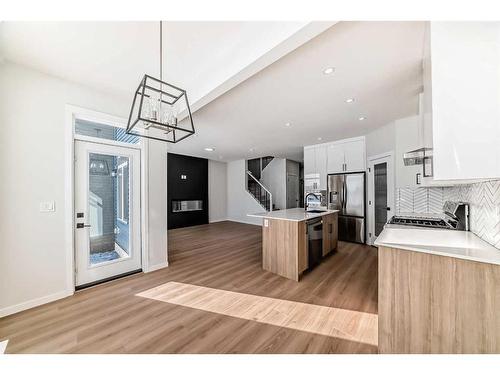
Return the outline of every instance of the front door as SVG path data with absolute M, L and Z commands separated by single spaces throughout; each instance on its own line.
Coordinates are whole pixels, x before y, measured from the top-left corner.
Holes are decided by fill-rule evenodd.
M 141 269 L 140 203 L 140 151 L 132 148 L 79 141 L 75 141 L 75 238 L 76 286 L 83 286 Z

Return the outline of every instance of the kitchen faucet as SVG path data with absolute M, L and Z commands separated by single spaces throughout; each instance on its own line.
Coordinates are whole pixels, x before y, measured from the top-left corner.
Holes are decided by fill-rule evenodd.
M 311 195 L 315 196 L 317 198 L 321 201 L 321 196 L 319 194 L 313 193 L 310 193 L 306 194 L 304 203 L 304 207 L 307 212 L 307 210 L 309 205 L 308 202 L 308 197 Z

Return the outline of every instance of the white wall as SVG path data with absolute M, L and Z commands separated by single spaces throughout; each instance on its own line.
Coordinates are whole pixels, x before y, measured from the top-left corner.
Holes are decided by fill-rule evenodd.
M 397 207 L 397 197 L 398 187 L 417 186 L 415 182 L 417 172 L 421 172 L 421 166 L 405 166 L 403 162 L 403 154 L 409 151 L 420 147 L 419 142 L 418 128 L 419 124 L 419 116 L 412 116 L 400 119 L 383 126 L 366 135 L 366 149 L 367 159 L 371 157 L 392 151 L 394 156 L 394 207 L 391 208 L 395 214 Z M 368 230 L 370 227 L 370 212 L 367 208 L 367 214 L 366 223 Z M 369 181 L 367 181 L 367 188 L 371 188 Z M 370 196 L 370 192 L 367 192 L 367 196 Z
M 396 135 L 395 163 L 396 171 L 396 177 L 395 179 L 397 188 L 410 187 L 417 187 L 416 182 L 416 173 L 422 173 L 422 165 L 410 166 L 405 166 L 403 160 L 403 154 L 407 152 L 422 147 L 419 138 L 419 115 L 405 118 L 396 121 Z
M 148 219 L 148 270 L 151 271 L 168 266 L 167 218 L 167 147 L 165 143 L 158 141 L 150 140 L 148 150 L 148 166 L 149 170 L 148 193 L 147 201 L 149 210 Z
M 377 129 L 372 132 L 367 134 L 365 138 L 366 146 L 366 152 L 367 158 L 373 156 L 385 153 L 390 151 L 394 151 L 395 147 L 395 122 L 392 122 Z
M 394 151 L 395 175 L 395 183 L 396 187 L 416 187 L 416 173 L 422 172 L 421 166 L 405 166 L 403 162 L 403 154 L 409 151 L 420 147 L 419 134 L 418 130 L 419 124 L 419 116 L 412 116 L 399 119 L 384 126 L 366 135 L 366 140 L 367 158 L 390 151 Z
M 286 209 L 286 159 L 278 158 L 274 158 L 264 169 L 261 174 L 261 178 L 260 180 L 263 185 L 271 191 L 272 195 L 273 203 L 276 209 Z
M 246 214 L 260 212 L 264 211 L 263 207 L 247 192 L 245 186 L 246 172 L 246 165 L 245 160 L 239 160 L 227 163 L 227 216 L 228 220 L 260 225 L 262 224 L 262 219 L 249 217 Z
M 65 104 L 71 104 L 122 117 L 127 117 L 131 97 L 120 97 L 92 90 L 9 63 L 0 63 L 0 203 L 2 214 L 0 218 L 0 316 L 71 294 L 71 287 L 66 279 L 69 250 L 66 245 L 64 229 L 66 220 L 65 214 Z M 166 211 L 162 212 L 165 206 L 161 201 L 165 194 L 158 191 L 166 191 L 166 176 L 162 176 L 163 164 L 166 153 L 153 146 L 151 150 L 150 166 L 160 181 L 150 181 L 150 207 L 157 207 L 158 211 L 150 213 L 150 258 L 152 265 L 166 261 Z M 52 213 L 39 213 L 39 203 L 43 201 L 55 201 L 56 211 Z
M 227 219 L 227 165 L 226 163 L 209 160 L 208 163 L 208 183 L 209 205 L 209 222 L 213 222 L 222 221 Z

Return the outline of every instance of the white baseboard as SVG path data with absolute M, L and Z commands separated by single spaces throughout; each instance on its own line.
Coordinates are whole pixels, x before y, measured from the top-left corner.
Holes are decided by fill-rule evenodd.
M 165 262 L 151 266 L 149 266 L 145 273 L 153 272 L 154 271 L 168 267 L 168 262 L 169 261 Z
M 75 292 L 65 290 L 56 293 L 35 299 L 11 306 L 5 307 L 0 310 L 0 317 L 11 315 L 16 313 L 22 311 L 45 304 L 73 295 Z
M 227 221 L 237 222 L 240 223 L 253 225 L 258 226 L 262 226 L 262 224 L 257 224 L 253 222 L 239 219 L 236 219 L 228 218 Z
M 214 223 L 226 221 L 230 221 L 228 220 L 230 219 L 224 218 L 221 219 L 209 220 L 209 223 Z

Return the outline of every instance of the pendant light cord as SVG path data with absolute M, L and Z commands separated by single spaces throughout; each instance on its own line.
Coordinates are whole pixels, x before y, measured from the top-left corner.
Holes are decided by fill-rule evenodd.
M 161 108 L 162 106 L 162 100 L 163 82 L 162 73 L 163 69 L 162 68 L 163 64 L 162 41 L 162 22 L 160 19 L 160 39 L 159 37 L 160 45 L 160 89 L 159 110 L 159 114 L 160 122 L 162 122 L 162 117 L 163 119 L 162 112 Z
M 160 21 L 160 81 L 163 81 L 162 76 L 162 62 L 163 58 L 162 49 L 162 21 Z

